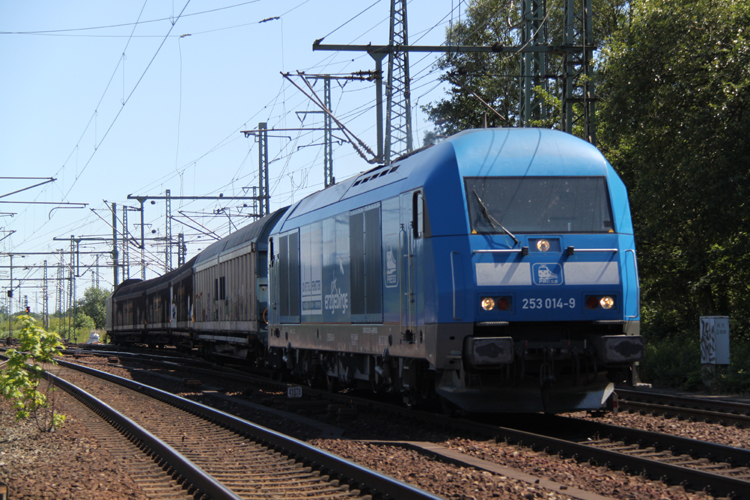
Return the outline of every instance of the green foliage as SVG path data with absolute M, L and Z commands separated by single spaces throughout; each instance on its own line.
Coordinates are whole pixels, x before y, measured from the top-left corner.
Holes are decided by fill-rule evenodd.
M 75 317 L 74 326 L 76 330 L 90 331 L 96 328 L 94 320 L 86 314 L 81 312 Z
M 20 330 L 23 326 L 21 319 L 22 315 L 19 313 L 17 314 L 12 314 L 10 320 L 11 318 L 11 324 L 12 330 L 14 334 Z M 2 337 L 4 338 L 8 336 L 8 319 L 7 314 L 4 319 L 0 324 L 0 331 L 2 331 Z
M 519 112 L 521 91 L 519 72 L 520 55 L 513 53 L 471 53 L 447 53 L 438 60 L 435 67 L 444 72 L 439 79 L 448 84 L 448 97 L 422 107 L 437 128 L 424 134 L 425 144 L 436 142 L 437 138 L 454 134 L 466 129 L 483 127 L 485 114 L 490 127 L 518 126 L 520 122 Z M 522 2 L 507 2 L 499 0 L 473 0 L 467 7 L 465 20 L 454 24 L 446 30 L 446 45 L 507 46 L 523 46 L 519 28 L 522 23 Z M 623 0 L 593 0 L 593 31 L 594 45 L 598 46 L 622 25 L 627 23 L 627 2 Z M 546 91 L 541 85 L 541 81 L 532 82 L 534 96 L 549 109 L 549 119 L 533 118 L 529 125 L 553 128 L 559 126 L 560 112 L 561 80 L 552 79 Z M 541 39 L 552 45 L 561 45 L 563 41 L 564 0 L 549 0 L 545 3 L 548 14 L 543 28 L 536 33 L 537 39 Z M 549 75 L 561 75 L 564 70 L 564 59 L 559 53 L 546 53 Z M 484 105 L 478 98 L 484 100 L 497 114 Z
M 661 387 L 681 388 L 692 391 L 705 391 L 720 394 L 750 392 L 750 346 L 746 342 L 733 339 L 731 347 L 730 365 L 726 367 L 718 366 L 712 372 L 701 366 L 699 335 L 695 332 L 689 337 L 681 334 L 672 337 L 651 339 L 647 342 L 645 357 L 640 369 L 641 378 Z
M 101 329 L 105 327 L 106 315 L 106 300 L 110 294 L 109 292 L 95 287 L 92 287 L 85 290 L 83 298 L 78 301 L 79 310 L 92 319 L 93 319 L 95 326 L 91 328 Z
M 466 53 L 448 53 L 438 60 L 436 67 L 446 72 L 439 78 L 450 85 L 447 98 L 422 107 L 436 125 L 436 133 L 425 139 L 434 140 L 434 135 L 441 136 L 451 135 L 468 128 L 483 127 L 485 112 L 489 126 L 511 126 L 515 124 L 520 91 L 517 78 L 518 68 L 517 57 L 504 54 Z M 471 2 L 466 12 L 466 20 L 446 30 L 446 46 L 455 44 L 489 46 L 494 44 L 513 45 L 518 42 L 517 35 L 507 24 L 519 22 L 520 12 L 510 4 L 492 0 Z M 480 102 L 473 94 L 485 101 L 502 116 L 499 117 Z
M 59 351 L 63 346 L 58 335 L 53 332 L 48 332 L 35 325 L 35 320 L 29 316 L 20 316 L 23 326 L 17 336 L 20 343 L 20 349 L 9 349 L 6 353 L 9 359 L 6 368 L 0 375 L 0 394 L 5 398 L 11 400 L 16 411 L 16 419 L 23 419 L 33 415 L 39 430 L 49 432 L 62 426 L 66 416 L 56 412 L 53 395 L 54 388 L 51 384 L 46 385 L 46 389 L 40 390 L 44 371 L 43 364 L 56 364 L 54 357 L 59 355 Z
M 640 375 L 642 379 L 661 387 L 685 388 L 691 390 L 696 390 L 700 388 L 701 375 L 700 352 L 699 338 L 697 334 L 690 338 L 686 339 L 674 337 L 663 339 L 648 339 L 643 361 L 640 368 Z
M 732 333 L 743 340 L 750 337 L 750 209 L 746 196 L 750 181 L 750 47 L 750 3 L 733 0 L 654 0 L 633 2 L 632 23 L 614 35 L 605 48 L 601 72 L 599 125 L 598 136 L 604 151 L 629 188 L 639 255 L 640 276 L 642 280 L 644 328 L 654 341 L 672 338 L 685 340 L 697 335 L 699 315 L 729 315 L 732 319 Z
M 49 317 L 49 331 L 53 331 L 58 333 L 60 337 L 72 343 L 85 343 L 88 339 L 92 331 L 95 330 L 101 335 L 103 331 L 96 328 L 92 319 L 79 311 L 78 315 L 74 318 L 71 310 L 70 317 L 64 316 L 58 317 L 57 315 Z

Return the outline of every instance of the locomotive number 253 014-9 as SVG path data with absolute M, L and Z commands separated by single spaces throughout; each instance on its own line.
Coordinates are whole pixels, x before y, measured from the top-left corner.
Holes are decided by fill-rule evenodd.
M 566 300 L 561 298 L 548 298 L 544 299 L 540 298 L 524 298 L 522 301 L 522 309 L 554 309 L 575 308 L 576 302 L 574 298 L 571 298 Z

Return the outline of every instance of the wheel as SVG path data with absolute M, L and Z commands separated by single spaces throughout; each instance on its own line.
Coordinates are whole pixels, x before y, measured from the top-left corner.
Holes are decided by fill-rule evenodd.
M 402 398 L 403 402 L 407 409 L 416 409 L 420 400 L 415 394 L 410 392 L 408 393 L 404 393 Z
M 453 417 L 459 414 L 459 410 L 457 406 L 445 398 L 441 396 L 439 397 L 442 411 L 445 416 Z
M 305 381 L 308 386 L 312 388 L 319 386 L 319 378 L 320 380 L 319 372 L 319 368 L 317 364 L 305 373 Z
M 326 375 L 326 387 L 329 393 L 338 392 L 339 382 L 338 378 L 330 375 Z

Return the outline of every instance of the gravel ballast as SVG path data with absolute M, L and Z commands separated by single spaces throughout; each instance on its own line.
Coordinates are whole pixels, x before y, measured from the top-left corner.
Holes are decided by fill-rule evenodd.
M 321 414 L 313 417 L 344 429 L 341 439 L 326 439 L 315 430 L 262 411 L 251 410 L 143 372 L 134 372 L 100 358 L 87 358 L 87 365 L 177 393 L 307 441 L 321 448 L 446 498 L 464 499 L 508 498 L 521 500 L 570 498 L 564 491 L 552 491 L 527 482 L 473 468 L 443 463 L 411 449 L 368 443 L 368 440 L 402 440 L 431 442 L 489 462 L 513 468 L 564 485 L 619 499 L 709 499 L 704 493 L 690 493 L 681 488 L 582 463 L 472 436 L 460 436 L 441 429 L 431 429 L 408 422 L 386 418 L 382 415 L 359 414 L 345 419 L 329 419 Z M 67 407 L 68 421 L 60 432 L 40 436 L 34 426 L 26 422 L 16 422 L 8 404 L 2 402 L 0 426 L 0 481 L 10 482 L 12 499 L 23 498 L 147 498 L 98 444 L 96 437 L 88 434 L 84 417 Z M 596 418 L 597 421 L 693 437 L 735 446 L 749 442 L 750 434 L 747 430 L 621 413 L 618 417 Z M 258 402 L 258 391 L 238 391 L 228 382 L 224 394 Z M 178 371 L 168 371 L 174 377 L 185 377 Z M 592 418 L 584 414 L 576 414 L 577 418 Z
M 106 500 L 123 499 L 144 500 L 148 498 L 106 450 L 102 448 L 87 426 L 87 420 L 99 418 L 61 391 L 57 395 L 61 411 L 67 415 L 66 423 L 60 430 L 51 433 L 39 431 L 33 419 L 19 421 L 15 420 L 15 411 L 7 400 L 0 399 L 0 481 L 8 486 L 10 499 L 17 500 L 56 499 L 85 500 Z

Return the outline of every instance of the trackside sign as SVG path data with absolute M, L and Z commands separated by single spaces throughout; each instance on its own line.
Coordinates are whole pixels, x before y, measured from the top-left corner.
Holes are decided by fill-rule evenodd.
M 704 365 L 730 365 L 729 316 L 703 316 L 700 318 L 701 352 L 701 363 Z

